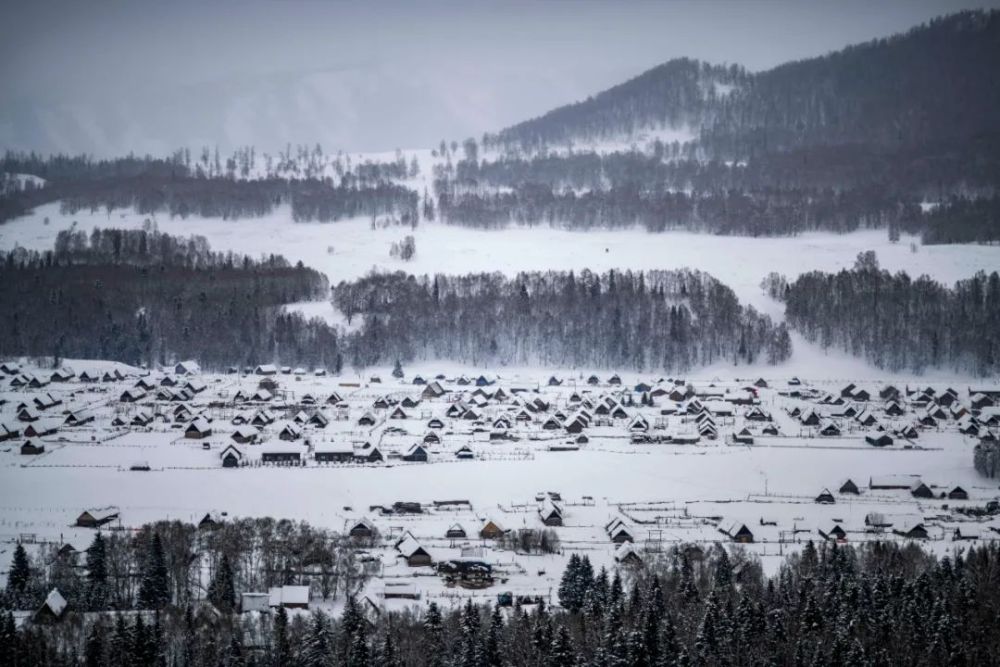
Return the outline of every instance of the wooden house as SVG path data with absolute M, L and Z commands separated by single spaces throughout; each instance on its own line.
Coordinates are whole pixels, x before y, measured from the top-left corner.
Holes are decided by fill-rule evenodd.
M 642 557 L 640 556 L 631 542 L 624 542 L 615 550 L 614 557 L 615 562 L 625 567 L 637 568 L 643 565 Z
M 348 531 L 348 535 L 353 538 L 360 539 L 369 539 L 374 538 L 377 533 L 377 531 L 373 523 L 366 518 L 362 518 L 352 525 Z
M 467 534 L 463 527 L 459 524 L 455 523 L 448 528 L 445 533 L 445 538 L 450 539 L 467 539 Z
M 833 504 L 836 502 L 834 497 L 832 493 L 827 489 L 823 489 L 821 493 L 815 498 L 815 502 L 821 504 Z
M 109 507 L 107 508 L 91 509 L 83 511 L 76 519 L 75 525 L 79 527 L 90 528 L 97 528 L 107 524 L 113 521 L 119 517 L 119 510 L 115 507 Z
M 865 442 L 871 446 L 880 447 L 890 446 L 894 443 L 893 438 L 886 433 L 885 432 L 871 432 L 865 435 Z
M 856 483 L 852 479 L 847 479 L 839 486 L 838 492 L 842 494 L 847 494 L 860 495 L 860 490 Z
M 833 523 L 822 527 L 817 528 L 817 532 L 824 540 L 842 542 L 846 541 L 847 535 L 843 527 L 837 523 Z
M 44 453 L 45 449 L 43 444 L 39 443 L 34 443 L 30 440 L 26 440 L 20 447 L 20 455 L 38 455 Z
M 431 555 L 408 531 L 395 543 L 395 548 L 410 567 L 430 566 L 433 562 Z
M 280 444 L 274 443 L 265 446 L 266 448 L 262 450 L 261 459 L 262 463 L 297 464 L 301 462 L 303 453 L 303 448 L 297 445 L 288 442 Z
M 551 498 L 547 497 L 542 503 L 538 511 L 540 519 L 545 526 L 554 527 L 563 525 L 563 514 L 562 510 Z
M 34 613 L 31 618 L 33 624 L 48 624 L 57 622 L 61 620 L 66 611 L 68 606 L 66 600 L 57 588 L 53 588 L 49 593 L 43 603 Z
M 968 500 L 969 498 L 968 492 L 962 487 L 955 485 L 947 494 L 948 500 Z
M 328 444 L 317 445 L 314 450 L 314 459 L 320 463 L 349 463 L 354 461 L 355 453 L 354 446 L 348 443 L 332 444 Z
M 503 535 L 505 531 L 499 523 L 493 520 L 488 519 L 484 523 L 479 532 L 480 538 L 485 539 L 498 539 Z
M 199 417 L 194 420 L 186 427 L 184 432 L 185 438 L 194 439 L 202 439 L 212 435 L 212 430 L 211 425 L 205 418 Z
M 415 444 L 410 446 L 406 453 L 402 456 L 402 460 L 409 462 L 428 462 L 428 454 L 424 447 L 418 444 Z
M 238 427 L 237 427 L 231 435 L 231 439 L 238 444 L 251 444 L 255 442 L 259 436 L 259 432 L 255 427 L 247 425 L 243 425 Z
M 55 434 L 61 425 L 61 421 L 57 418 L 48 418 L 35 421 L 28 424 L 24 431 L 26 437 L 32 438 Z
M 754 543 L 754 537 L 752 531 L 747 527 L 745 523 L 738 521 L 731 521 L 729 522 L 724 522 L 719 525 L 719 531 L 730 538 L 733 541 L 739 543 Z
M 233 468 L 237 467 L 242 463 L 244 456 L 241 450 L 232 445 L 228 445 L 220 454 L 220 458 L 223 468 Z

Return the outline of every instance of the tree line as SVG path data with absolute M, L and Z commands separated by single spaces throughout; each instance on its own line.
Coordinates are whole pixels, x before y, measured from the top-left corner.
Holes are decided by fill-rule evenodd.
M 353 364 L 365 366 L 402 360 L 447 358 L 474 364 L 539 364 L 552 366 L 682 370 L 723 360 L 732 363 L 779 362 L 790 356 L 791 346 L 787 330 L 749 307 L 741 306 L 732 290 L 707 274 L 689 270 L 639 272 L 529 272 L 508 278 L 498 274 L 440 275 L 418 277 L 401 273 L 372 274 L 356 281 L 339 283 L 333 290 L 335 304 L 348 318 L 363 317 L 362 326 L 346 338 Z
M 281 608 L 268 615 L 235 615 L 224 600 L 213 609 L 161 599 L 143 604 L 144 614 L 98 614 L 68 622 L 15 629 L 12 614 L 0 612 L 0 657 L 6 665 L 162 666 L 245 665 L 387 667 L 521 667 L 741 665 L 985 665 L 1000 662 L 1000 637 L 995 631 L 995 610 L 1000 603 L 1000 546 L 986 543 L 940 557 L 915 545 L 876 542 L 855 546 L 808 542 L 800 553 L 787 556 L 775 576 L 765 576 L 758 561 L 741 550 L 678 544 L 640 569 L 595 570 L 586 556 L 572 554 L 558 590 L 558 609 L 542 602 L 525 607 L 517 599 L 509 610 L 492 603 L 442 607 L 433 601 L 408 611 L 374 613 L 351 595 L 337 617 L 320 610 L 291 616 Z
M 786 286 L 784 293 L 787 322 L 808 339 L 826 348 L 835 347 L 864 358 L 877 367 L 894 371 L 911 370 L 919 372 L 932 367 L 945 367 L 982 376 L 996 374 L 1000 369 L 1000 274 L 981 272 L 948 288 L 924 275 L 914 279 L 904 272 L 894 274 L 880 269 L 875 254 L 870 251 L 860 255 L 854 267 L 837 273 L 808 272 Z
M 32 154 L 8 153 L 0 163 L 0 170 L 12 173 L 28 173 L 47 179 L 41 187 L 10 190 L 0 194 L 0 222 L 24 215 L 37 205 L 60 200 L 63 212 L 110 210 L 133 207 L 141 214 L 163 213 L 180 217 L 194 215 L 232 219 L 264 216 L 280 205 L 290 205 L 294 221 L 329 222 L 358 216 L 394 220 L 407 225 L 418 220 L 418 194 L 393 180 L 408 177 L 418 166 L 415 161 L 408 166 L 402 155 L 395 162 L 385 163 L 367 161 L 352 167 L 350 162 L 321 163 L 322 169 L 300 168 L 293 162 L 281 169 L 267 168 L 263 175 L 251 174 L 242 154 L 236 153 L 247 168 L 237 171 L 235 158 L 229 158 L 225 172 L 218 164 L 218 153 L 212 162 L 206 149 L 203 160 L 192 167 L 188 151 L 179 151 L 168 159 L 130 157 L 116 160 L 94 161 L 86 157 L 52 156 L 45 158 Z M 338 177 L 323 174 L 328 166 L 335 170 Z
M 339 368 L 341 354 L 336 330 L 319 319 L 307 320 L 299 314 L 282 312 L 283 304 L 327 297 L 328 285 L 325 275 L 274 255 L 259 260 L 231 253 L 213 253 L 204 238 L 183 239 L 161 234 L 152 227 L 141 230 L 96 230 L 89 236 L 82 232 L 61 232 L 52 251 L 37 254 L 18 247 L 0 257 L 0 302 L 7 304 L 0 332 L 0 355 L 63 358 L 92 358 L 117 360 L 132 364 L 162 364 L 176 358 L 198 358 L 206 368 L 221 370 L 232 364 L 252 364 L 275 361 Z
M 560 190 L 541 183 L 525 182 L 509 188 L 484 190 L 476 184 L 439 180 L 434 183 L 438 198 L 438 215 L 442 221 L 452 224 L 495 229 L 511 225 L 546 225 L 577 230 L 641 227 L 652 232 L 682 229 L 712 233 L 754 236 L 793 235 L 804 231 L 823 230 L 845 233 L 865 228 L 920 230 L 921 213 L 916 203 L 907 204 L 877 188 L 844 191 L 824 190 L 785 190 L 771 189 L 758 191 L 718 190 L 691 192 L 659 186 L 651 190 L 629 182 L 607 188 L 578 192 L 572 189 Z

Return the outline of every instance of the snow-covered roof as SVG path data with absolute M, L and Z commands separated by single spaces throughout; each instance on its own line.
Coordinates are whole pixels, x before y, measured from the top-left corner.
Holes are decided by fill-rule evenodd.
M 50 591 L 45 600 L 44 605 L 48 607 L 53 613 L 57 617 L 61 616 L 67 605 L 67 601 L 56 587 Z
M 286 585 L 281 587 L 272 587 L 269 592 L 269 603 L 271 607 L 276 607 L 289 604 L 308 605 L 309 601 L 309 586 Z

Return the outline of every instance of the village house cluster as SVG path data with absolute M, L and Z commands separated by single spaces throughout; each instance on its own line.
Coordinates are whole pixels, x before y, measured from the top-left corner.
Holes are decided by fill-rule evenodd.
M 324 467 L 350 474 L 404 468 L 429 480 L 422 493 L 395 498 L 391 486 L 380 490 L 383 501 L 335 508 L 337 528 L 350 538 L 375 573 L 364 594 L 374 608 L 460 594 L 549 599 L 567 554 L 581 549 L 609 567 L 638 568 L 672 544 L 732 542 L 768 559 L 813 539 L 849 542 L 888 539 L 947 545 L 1000 538 L 1000 512 L 995 481 L 974 478 L 970 450 L 978 443 L 995 441 L 1000 425 L 1000 388 L 811 382 L 798 378 L 695 381 L 673 377 L 624 379 L 616 374 L 474 375 L 448 374 L 342 378 L 320 371 L 265 365 L 210 374 L 188 360 L 158 370 L 133 369 L 116 363 L 77 362 L 50 369 L 10 362 L 0 365 L 0 448 L 4 464 L 21 466 L 15 474 L 31 474 L 32 468 L 110 466 L 132 476 L 172 470 L 217 470 L 226 475 L 267 474 L 270 467 L 322 476 Z M 780 456 L 804 452 L 891 452 L 892 473 L 883 466 L 866 475 L 817 477 L 816 487 L 793 493 L 779 491 L 788 481 L 761 471 L 761 488 L 735 495 L 721 489 L 688 497 L 665 486 L 659 499 L 631 497 L 627 485 L 565 495 L 566 478 L 555 476 L 533 494 L 480 499 L 441 497 L 431 480 L 461 474 L 462 465 L 508 464 L 572 466 L 590 456 L 611 465 L 634 456 L 712 457 L 770 452 Z M 108 507 L 83 506 L 65 520 L 68 534 L 135 527 L 129 498 Z M 309 585 L 243 593 L 245 609 L 310 606 Z M 908 468 L 915 456 L 961 448 L 970 474 L 915 474 Z M 226 520 L 215 508 L 206 507 L 201 529 Z M 239 502 L 226 510 L 239 516 Z

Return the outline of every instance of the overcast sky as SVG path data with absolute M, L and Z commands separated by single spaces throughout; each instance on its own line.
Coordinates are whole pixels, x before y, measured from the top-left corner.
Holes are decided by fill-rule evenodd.
M 386 150 L 429 146 L 442 138 L 459 139 L 501 127 L 602 90 L 673 57 L 688 56 L 718 63 L 739 63 L 755 71 L 906 29 L 931 18 L 967 7 L 1000 7 L 1000 0 L 962 1 L 905 0 L 898 2 L 715 1 L 705 2 L 349 2 L 7 2 L 0 5 L 0 147 L 108 155 L 133 152 L 164 154 L 180 146 L 218 145 L 224 150 L 247 143 L 271 152 L 287 143 L 321 143 L 328 150 Z

